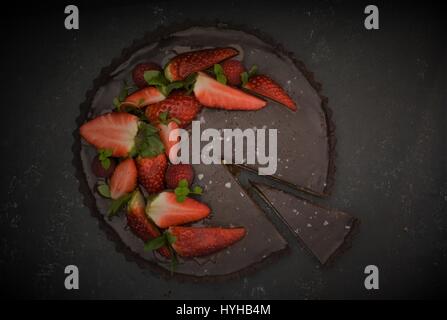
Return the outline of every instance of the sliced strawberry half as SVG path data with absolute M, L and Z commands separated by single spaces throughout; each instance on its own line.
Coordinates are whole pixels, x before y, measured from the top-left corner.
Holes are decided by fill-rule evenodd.
M 220 62 L 226 59 L 236 56 L 239 52 L 233 48 L 228 47 L 224 48 L 219 48 L 207 49 L 182 53 L 173 58 L 165 67 L 165 76 L 168 80 L 173 81 L 183 80 L 184 79 L 193 73 L 207 69 Z
M 140 108 L 144 107 L 150 104 L 156 103 L 165 99 L 166 98 L 160 91 L 156 86 L 150 86 L 139 90 L 126 97 L 126 98 L 121 104 L 121 106 Z
M 165 148 L 165 152 L 167 157 L 172 161 L 170 157 L 170 152 L 171 148 L 179 142 L 180 138 L 179 135 L 177 139 L 170 140 L 170 134 L 175 130 L 179 129 L 179 125 L 174 121 L 171 121 L 167 124 L 160 123 L 156 125 L 159 130 L 159 132 L 160 138 Z M 173 158 L 177 155 L 172 155 Z
M 263 96 L 267 97 L 286 106 L 293 111 L 297 110 L 296 104 L 282 87 L 269 77 L 265 75 L 258 75 L 251 77 L 247 84 L 243 87 Z
M 80 127 L 80 133 L 83 138 L 98 149 L 107 149 L 112 150 L 112 157 L 127 157 L 135 143 L 134 139 L 138 131 L 138 117 L 127 113 L 115 112 L 102 115 L 94 119 L 87 122 Z
M 245 228 L 241 227 L 235 228 L 207 227 L 170 227 L 168 232 L 176 238 L 172 245 L 173 249 L 181 256 L 187 258 L 208 255 L 223 249 L 233 244 L 241 239 L 245 236 Z
M 228 110 L 257 110 L 266 106 L 266 102 L 263 100 L 248 94 L 240 90 L 223 84 L 202 72 L 199 72 L 196 81 L 194 88 L 194 93 L 198 101 L 204 106 L 211 108 L 220 108 Z
M 165 191 L 156 196 L 146 207 L 146 213 L 158 227 L 165 228 L 176 225 L 184 224 L 202 219 L 209 215 L 210 211 L 208 206 L 198 201 L 191 198 L 187 198 L 182 202 L 177 202 L 176 195 L 172 192 Z
M 161 234 L 157 227 L 151 222 L 145 213 L 145 201 L 143 196 L 139 190 L 134 191 L 130 200 L 128 204 L 128 208 L 126 216 L 127 218 L 127 223 L 132 232 L 145 243 L 152 239 L 159 237 Z M 166 247 L 162 247 L 157 250 L 160 254 L 167 258 L 171 256 L 169 249 Z
M 117 199 L 126 194 L 132 192 L 136 188 L 137 182 L 137 169 L 134 161 L 131 157 L 119 163 L 111 177 L 109 186 L 110 190 L 110 194 L 112 199 Z

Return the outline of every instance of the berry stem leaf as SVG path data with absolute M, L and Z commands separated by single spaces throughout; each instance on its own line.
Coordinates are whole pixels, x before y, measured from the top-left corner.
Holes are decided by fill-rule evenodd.
M 215 64 L 213 70 L 217 81 L 223 84 L 225 84 L 227 83 L 227 79 L 224 73 L 222 66 L 219 64 Z
M 176 236 L 175 236 L 168 232 L 165 232 L 164 234 L 166 238 L 168 244 L 171 245 L 177 240 Z
M 145 251 L 151 251 L 156 250 L 166 245 L 166 237 L 163 235 L 159 236 L 159 237 L 152 239 L 145 243 L 144 248 Z
M 241 77 L 242 87 L 243 87 L 247 84 L 249 80 L 252 76 L 256 75 L 258 69 L 257 65 L 253 65 L 249 70 L 248 72 L 246 71 L 242 73 L 241 72 Z
M 132 194 L 130 193 L 128 193 L 115 200 L 113 200 L 108 213 L 110 218 L 117 214 L 118 211 L 124 206 L 128 203 L 131 198 Z
M 258 68 L 258 66 L 257 65 L 253 65 L 249 70 L 248 72 L 248 76 L 251 77 L 257 74 Z

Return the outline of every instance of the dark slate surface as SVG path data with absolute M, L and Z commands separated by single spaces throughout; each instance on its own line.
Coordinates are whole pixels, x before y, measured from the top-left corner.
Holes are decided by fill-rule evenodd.
M 46 5 L 48 10 L 4 11 L 1 21 L 2 38 L 1 65 L 3 105 L 0 141 L 2 160 L 0 215 L 0 287 L 3 296 L 38 298 L 401 298 L 434 297 L 444 293 L 447 280 L 447 212 L 445 102 L 447 64 L 445 35 L 446 25 L 442 20 L 440 7 L 425 1 L 425 6 L 396 3 L 380 5 L 380 31 L 366 31 L 363 26 L 365 4 L 333 2 L 258 5 L 255 9 L 247 3 L 203 4 L 199 2 L 167 3 L 81 7 L 80 31 L 66 31 L 63 26 L 63 5 Z M 321 268 L 315 260 L 294 242 L 290 254 L 251 275 L 222 283 L 195 283 L 167 280 L 126 260 L 100 228 L 83 203 L 72 163 L 72 134 L 83 97 L 102 67 L 108 65 L 132 40 L 157 27 L 189 19 L 200 20 L 204 18 L 249 25 L 271 35 L 302 59 L 324 85 L 323 92 L 328 97 L 337 127 L 337 165 L 336 182 L 332 196 L 319 202 L 359 216 L 362 221 L 361 229 L 352 248 L 330 267 Z M 363 286 L 363 268 L 373 263 L 380 268 L 380 290 L 368 293 Z M 64 266 L 75 263 L 80 269 L 80 291 L 66 291 L 63 286 Z M 283 229 L 286 239 L 294 239 Z

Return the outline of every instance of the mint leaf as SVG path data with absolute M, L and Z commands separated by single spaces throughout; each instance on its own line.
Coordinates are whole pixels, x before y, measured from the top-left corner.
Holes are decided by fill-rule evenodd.
M 165 86 L 162 86 L 161 92 L 166 96 L 167 96 L 173 91 L 171 90 L 180 89 L 184 87 L 184 82 L 182 81 L 175 81 L 177 82 L 173 82 Z
M 185 79 L 183 81 L 184 85 L 184 89 L 186 90 L 187 95 L 190 95 L 192 92 L 194 88 L 194 85 L 196 81 L 197 75 L 197 73 L 194 73 L 190 75 Z
M 249 77 L 248 73 L 246 71 L 242 73 L 241 72 L 241 77 L 242 87 L 243 87 L 248 83 Z
M 115 200 L 113 200 L 108 213 L 110 218 L 116 214 L 123 206 L 127 204 L 127 203 L 130 199 L 132 195 L 131 193 L 128 193 Z
M 179 187 L 184 187 L 182 188 L 188 187 L 188 183 L 187 179 L 181 179 L 178 184 Z
M 112 156 L 113 152 L 113 150 L 109 149 L 100 149 L 98 152 L 98 158 L 100 161 L 102 166 L 105 170 L 109 169 L 111 162 L 109 158 L 110 157 Z
M 175 236 L 168 232 L 165 232 L 164 234 L 166 238 L 168 244 L 172 245 L 177 239 Z
M 250 78 L 256 74 L 258 69 L 257 65 L 253 65 L 249 70 L 248 72 L 244 71 L 246 72 L 241 73 L 241 77 L 242 87 L 243 87 L 248 83 L 249 79 Z
M 195 186 L 193 189 L 193 193 L 196 194 L 200 195 L 201 193 L 202 195 L 203 189 L 199 186 Z
M 159 71 L 155 70 L 151 70 L 149 71 L 145 71 L 144 74 L 144 78 L 148 84 L 148 85 L 159 86 L 165 86 L 169 84 L 169 81 L 165 78 L 163 73 Z
M 121 103 L 117 97 L 116 96 L 113 100 L 113 104 L 117 110 L 119 110 Z
M 175 187 L 174 193 L 176 196 L 176 201 L 181 203 L 185 201 L 186 197 L 190 194 L 192 194 L 201 195 L 203 191 L 201 187 L 199 186 L 195 186 L 191 192 L 190 188 L 188 186 L 188 181 L 185 179 L 181 179 L 178 183 L 178 185 L 176 189 Z
M 158 155 L 164 152 L 164 146 L 159 137 L 155 136 L 149 136 L 151 137 L 147 137 L 145 141 L 140 144 L 139 154 L 144 157 L 153 157 Z
M 111 149 L 103 149 L 103 152 L 101 152 L 105 155 L 103 156 L 110 157 L 111 157 L 113 153 L 113 150 Z
M 221 83 L 224 84 L 228 83 L 227 82 L 227 79 L 224 73 L 222 66 L 219 64 L 215 64 L 214 67 L 213 71 L 216 76 L 216 80 Z
M 141 133 L 146 136 L 150 136 L 154 135 L 158 133 L 158 129 L 154 126 L 148 123 L 140 123 L 140 124 L 139 128 Z
M 158 133 L 158 129 L 150 124 L 142 122 L 140 124 L 139 131 L 135 140 L 136 142 L 136 151 L 135 153 L 140 155 L 144 157 L 151 157 L 155 156 L 164 152 L 164 146 L 160 139 Z
M 109 158 L 104 158 L 106 159 L 101 160 L 101 166 L 106 170 L 108 170 L 110 168 L 111 162 Z
M 113 105 L 114 105 L 116 110 L 119 111 L 120 111 L 120 107 L 122 102 L 125 101 L 125 100 L 129 94 L 129 90 L 136 88 L 133 86 L 129 86 L 126 81 L 123 81 L 123 85 L 118 95 L 118 96 L 113 99 Z
M 258 67 L 257 65 L 253 65 L 249 70 L 248 72 L 248 76 L 251 77 L 255 75 L 256 75 L 257 71 L 258 71 Z
M 104 183 L 102 183 L 97 186 L 97 190 L 100 195 L 106 198 L 110 198 L 110 190 L 108 185 Z
M 151 251 L 156 250 L 166 245 L 166 239 L 164 235 L 159 236 L 159 237 L 152 239 L 145 243 L 144 248 L 145 251 Z

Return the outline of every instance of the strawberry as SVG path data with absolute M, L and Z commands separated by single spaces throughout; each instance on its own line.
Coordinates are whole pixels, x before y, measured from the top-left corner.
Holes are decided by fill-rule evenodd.
M 227 79 L 227 80 L 230 85 L 237 86 L 241 84 L 241 74 L 246 71 L 245 67 L 243 65 L 240 61 L 236 60 L 226 60 L 221 64 L 224 74 Z
M 135 85 L 141 89 L 148 86 L 148 85 L 144 77 L 144 72 L 154 70 L 158 71 L 162 71 L 161 67 L 157 64 L 152 62 L 147 62 L 149 63 L 140 63 L 135 66 L 132 72 L 132 78 Z
M 80 134 L 85 140 L 99 149 L 107 149 L 112 150 L 112 157 L 127 157 L 135 143 L 134 139 L 138 131 L 138 117 L 127 113 L 115 112 L 113 113 L 107 113 L 87 122 L 80 127 Z
M 160 91 L 156 86 L 150 86 L 139 90 L 133 93 L 126 97 L 124 101 L 121 103 L 121 107 L 128 107 L 141 108 L 148 105 L 164 100 L 166 98 Z
M 127 220 L 127 224 L 133 233 L 139 238 L 146 243 L 151 239 L 159 237 L 161 234 L 157 227 L 149 220 L 145 212 L 145 201 L 143 196 L 139 190 L 134 191 L 130 200 L 128 204 L 127 215 L 126 213 Z M 165 257 L 169 258 L 171 255 L 169 249 L 166 247 L 162 247 L 157 251 Z
M 174 118 L 180 121 L 179 125 L 182 127 L 185 127 L 191 123 L 191 122 L 201 110 L 200 104 L 197 100 L 193 95 L 188 95 L 183 91 L 178 91 L 172 93 L 167 99 L 157 103 L 150 105 L 146 110 L 146 117 L 152 122 L 158 122 L 159 117 L 161 113 L 168 112 L 170 117 Z
M 226 48 L 219 48 L 207 49 L 183 53 L 176 56 L 165 66 L 165 76 L 168 80 L 173 81 L 183 80 L 188 76 L 193 73 L 207 69 L 224 60 L 235 56 L 239 53 L 236 49 L 228 47 Z
M 178 185 L 180 180 L 186 179 L 190 187 L 192 183 L 194 178 L 194 171 L 192 165 L 188 164 L 178 164 L 176 165 L 170 165 L 167 170 L 166 173 L 165 177 L 166 181 L 166 187 L 170 189 L 175 189 Z
M 138 157 L 137 159 L 138 177 L 139 181 L 144 187 L 148 193 L 156 193 L 162 191 L 164 188 L 164 181 L 165 173 L 167 166 L 167 160 L 165 155 L 166 154 L 162 153 L 158 155 L 153 157 Z
M 136 188 L 137 182 L 137 169 L 134 161 L 132 158 L 128 158 L 117 165 L 111 177 L 109 186 L 110 190 L 110 194 L 112 199 L 117 199 L 126 194 L 132 192 Z
M 170 122 L 166 124 L 162 123 L 157 124 L 157 129 L 158 127 L 159 131 L 160 138 L 165 148 L 165 153 L 168 158 L 170 158 L 170 151 L 173 146 L 179 142 L 180 138 L 179 136 L 176 140 L 170 140 L 169 137 L 171 132 L 175 130 L 180 129 L 179 128 L 178 124 L 174 121 L 170 121 Z M 175 157 L 175 155 L 172 156 Z
M 194 88 L 194 93 L 198 101 L 204 106 L 212 108 L 220 108 L 228 110 L 257 110 L 266 106 L 266 102 L 260 99 L 235 88 L 222 84 L 204 73 L 199 72 L 197 78 Z
M 173 249 L 182 257 L 195 257 L 208 255 L 223 249 L 233 244 L 241 239 L 245 236 L 245 228 L 241 227 L 235 228 L 207 227 L 170 227 L 168 232 L 176 238 L 172 245 Z
M 290 97 L 284 89 L 279 86 L 276 82 L 267 76 L 263 75 L 257 75 L 250 78 L 248 82 L 244 87 L 247 89 L 276 101 L 286 106 L 293 111 L 297 110 L 296 104 Z
M 91 165 L 92 171 L 95 175 L 96 176 L 102 178 L 107 178 L 111 176 L 115 169 L 116 165 L 116 161 L 113 159 L 109 159 L 109 164 L 106 170 L 103 164 L 99 158 L 98 154 L 93 160 Z
M 172 192 L 163 191 L 150 202 L 146 208 L 146 213 L 159 228 L 166 228 L 175 225 L 184 224 L 202 219 L 209 215 L 210 211 L 209 207 L 202 203 L 191 198 L 187 198 L 182 202 L 177 202 L 176 195 Z

